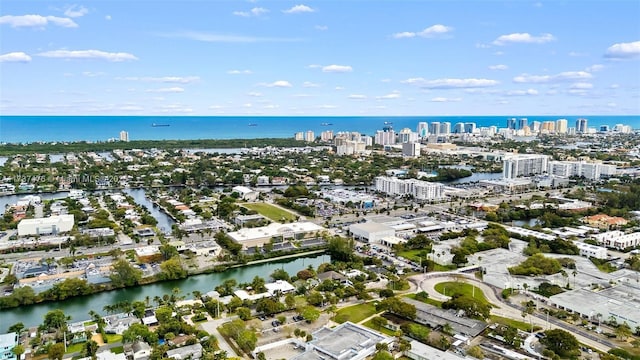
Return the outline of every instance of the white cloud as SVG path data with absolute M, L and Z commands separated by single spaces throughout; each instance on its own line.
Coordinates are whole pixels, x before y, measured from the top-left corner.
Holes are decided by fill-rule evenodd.
M 420 37 L 429 38 L 438 36 L 443 35 L 452 31 L 453 31 L 453 27 L 446 26 L 441 24 L 437 24 L 424 29 L 419 32 L 411 32 L 407 31 L 396 33 L 392 35 L 393 38 L 398 39 Z
M 164 33 L 160 33 L 156 35 L 167 38 L 182 38 L 196 41 L 207 42 L 236 43 L 249 43 L 272 42 L 297 42 L 302 40 L 298 38 L 275 38 L 269 37 L 251 36 L 228 34 L 219 34 L 207 32 L 195 31 L 180 31 L 182 32 Z
M 346 65 L 337 65 L 333 64 L 335 65 L 330 65 L 322 67 L 322 71 L 324 72 L 331 73 L 341 73 L 352 72 L 353 70 L 354 69 L 350 66 Z
M 316 11 L 316 10 L 308 6 L 303 4 L 299 4 L 292 7 L 286 10 L 281 11 L 284 13 L 290 14 L 303 13 L 311 13 Z
M 584 57 L 589 55 L 586 53 L 584 53 L 572 51 L 568 53 L 569 56 L 574 57 Z
M 383 100 L 396 99 L 401 98 L 401 95 L 399 91 L 393 91 L 393 92 L 388 94 L 376 97 L 377 100 Z
M 337 86 L 336 85 L 335 90 L 340 91 L 345 90 L 345 88 L 341 86 Z
M 88 9 L 82 6 L 74 5 L 72 5 L 65 10 L 64 15 L 71 18 L 81 17 L 85 15 L 89 12 Z
M 166 113 L 189 113 L 193 112 L 193 109 L 181 104 L 167 104 L 165 105 L 160 105 L 158 108 L 159 112 Z
M 12 53 L 8 53 L 1 55 L 0 56 L 0 63 L 11 62 L 29 63 L 32 59 L 29 55 L 23 52 L 10 52 Z
M 547 83 L 567 81 L 589 79 L 593 77 L 589 72 L 583 71 L 569 71 L 553 75 L 536 75 L 522 74 L 513 78 L 514 83 Z
M 486 44 L 480 43 L 476 43 L 475 46 L 476 48 L 485 49 L 490 48 L 491 46 Z
M 168 88 L 151 89 L 147 90 L 147 92 L 164 93 L 180 93 L 185 91 L 185 89 L 181 87 L 170 87 Z
M 322 65 L 316 64 L 309 64 L 311 65 L 307 65 L 306 68 L 311 69 L 323 68 L 322 67 Z
M 247 74 L 252 74 L 252 71 L 247 69 L 243 70 L 239 70 L 233 69 L 235 70 L 231 70 L 227 71 L 228 74 L 235 75 L 244 74 L 249 75 Z
M 324 25 L 317 25 L 316 24 L 315 29 L 320 31 L 324 31 L 328 30 L 328 26 Z
M 320 87 L 320 85 L 319 84 L 308 81 L 305 81 L 302 86 L 306 88 L 313 88 Z
M 225 109 L 224 108 L 226 107 L 223 105 L 212 105 L 208 107 L 208 109 L 215 110 Z
M 608 87 L 611 89 L 616 89 L 620 88 L 620 85 L 618 84 L 612 84 Z
M 138 58 L 130 53 L 118 52 L 106 52 L 98 50 L 77 50 L 73 51 L 69 50 L 54 50 L 41 53 L 38 54 L 38 56 L 53 58 L 70 59 L 99 59 L 114 62 L 119 62 L 129 60 L 138 60 Z
M 534 36 L 528 33 L 511 33 L 513 34 L 502 35 L 492 42 L 494 43 L 492 44 L 500 46 L 509 44 L 514 43 L 528 43 L 541 44 L 550 42 L 555 40 L 555 38 L 552 34 L 546 33 L 542 34 L 538 36 Z
M 301 94 L 296 94 L 292 95 L 292 97 L 297 98 L 309 98 L 314 96 L 310 94 L 300 93 Z
M 14 28 L 21 27 L 38 27 L 42 28 L 50 24 L 70 28 L 76 28 L 78 26 L 72 19 L 52 16 L 31 15 L 24 15 L 16 16 L 10 15 L 0 16 L 0 24 L 7 24 Z
M 196 82 L 200 80 L 200 77 L 196 76 L 188 76 L 184 77 L 178 76 L 166 76 L 162 77 L 134 77 L 116 78 L 119 80 L 139 81 L 150 82 L 175 83 L 180 84 L 187 84 Z
M 539 94 L 539 92 L 537 90 L 533 89 L 528 89 L 526 90 L 512 90 L 505 93 L 508 96 L 534 96 Z
M 426 28 L 418 34 L 419 36 L 426 37 L 430 37 L 439 35 L 447 33 L 453 31 L 453 27 L 446 26 L 441 24 L 437 24 L 430 27 Z
M 432 102 L 459 102 L 463 100 L 460 98 L 452 98 L 440 97 L 436 97 L 429 100 Z
M 594 86 L 590 83 L 582 82 L 577 82 L 579 83 L 575 83 L 570 86 L 570 89 L 592 89 L 593 87 Z
M 597 72 L 602 70 L 603 68 L 604 70 L 604 65 L 599 64 L 595 64 L 586 68 L 585 71 L 590 72 Z
M 112 16 L 110 15 L 106 15 L 105 18 L 105 20 L 112 20 Z
M 255 97 L 262 97 L 263 95 L 262 93 L 258 92 L 251 92 L 247 93 L 248 96 Z
M 288 81 L 283 80 L 279 80 L 271 83 L 261 83 L 258 85 L 262 86 L 269 87 L 286 88 L 290 88 L 294 86 Z
M 412 78 L 402 81 L 402 83 L 414 85 L 424 88 L 431 89 L 444 89 L 467 88 L 478 88 L 495 86 L 499 84 L 498 80 L 469 78 L 462 79 L 454 78 L 449 78 L 430 80 L 422 78 Z
M 317 108 L 322 109 L 335 109 L 338 107 L 335 105 L 324 104 L 322 105 L 317 106 Z
M 97 77 L 106 75 L 106 73 L 102 72 L 97 72 L 85 71 L 81 73 L 83 74 L 81 75 L 88 77 Z
M 615 59 L 629 59 L 633 58 L 640 57 L 640 41 L 634 41 L 636 42 L 622 43 L 618 43 L 611 46 L 606 50 L 605 57 Z
M 245 17 L 258 17 L 269 12 L 269 10 L 261 7 L 255 7 L 248 11 L 235 11 L 231 14 L 238 16 Z
M 508 68 L 508 66 L 503 64 L 500 64 L 496 65 L 492 65 L 488 67 L 491 70 L 507 70 Z
M 414 32 L 406 32 L 406 31 L 404 32 L 396 33 L 391 36 L 396 39 L 411 38 L 416 37 L 417 34 Z
M 366 95 L 358 94 L 352 94 L 348 96 L 349 99 L 358 100 L 362 100 L 367 99 L 367 97 Z
M 251 108 L 253 107 L 252 103 L 246 103 L 242 105 L 244 108 Z

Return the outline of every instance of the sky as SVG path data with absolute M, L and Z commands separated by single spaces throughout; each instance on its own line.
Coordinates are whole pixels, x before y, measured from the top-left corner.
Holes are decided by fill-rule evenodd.
M 70 1 L 3 0 L 0 9 L 0 115 L 381 115 L 638 115 L 640 111 L 640 1 L 416 1 L 261 1 L 150 0 Z

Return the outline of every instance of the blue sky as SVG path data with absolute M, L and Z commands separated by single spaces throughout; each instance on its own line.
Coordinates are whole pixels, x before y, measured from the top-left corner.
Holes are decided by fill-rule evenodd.
M 0 10 L 0 113 L 20 115 L 153 115 L 487 115 L 640 114 L 640 1 L 633 1 L 277 1 L 88 1 L 84 2 L 3 0 Z

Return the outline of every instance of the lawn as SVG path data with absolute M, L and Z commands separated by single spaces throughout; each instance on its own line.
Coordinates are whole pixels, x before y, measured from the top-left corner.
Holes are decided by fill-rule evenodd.
M 527 332 L 531 332 L 531 324 L 525 322 L 499 316 L 493 315 L 490 316 L 491 321 L 504 325 L 508 325 L 516 328 L 522 331 Z M 541 329 L 541 326 L 534 325 L 534 331 L 537 331 Z
M 340 324 L 349 321 L 357 323 L 377 313 L 373 302 L 368 302 L 370 303 L 365 303 L 343 308 L 337 311 L 333 319 L 336 322 Z
M 115 354 L 120 354 L 124 353 L 124 349 L 123 346 L 119 346 L 117 347 L 111 348 L 111 352 Z
M 369 328 L 390 336 L 394 336 L 396 335 L 395 332 L 389 329 L 382 327 L 379 328 L 374 325 L 372 321 L 374 319 L 371 319 L 362 324 Z
M 469 296 L 474 298 L 478 302 L 486 304 L 491 305 L 486 298 L 483 293 L 480 289 L 472 285 L 466 283 L 460 282 L 443 282 L 435 285 L 435 290 L 442 294 L 448 296 L 452 296 L 456 294 L 460 294 Z
M 106 337 L 105 342 L 111 344 L 119 342 L 121 342 L 123 337 L 121 336 L 123 335 L 113 334 L 105 334 Z
M 420 254 L 426 250 L 414 249 L 408 249 L 398 252 L 397 255 L 419 264 L 420 264 Z M 441 265 L 434 261 L 433 262 L 433 271 L 439 272 L 442 271 L 450 271 L 456 269 L 456 265 Z
M 427 298 L 424 302 L 423 300 L 422 302 L 438 307 L 442 308 L 442 302 L 436 300 L 431 298 Z M 407 294 L 409 295 L 404 295 L 408 298 L 410 298 L 414 300 L 421 301 L 421 300 L 416 299 L 416 294 Z
M 241 205 L 248 209 L 257 211 L 260 214 L 274 221 L 279 222 L 287 221 L 292 220 L 296 220 L 297 215 L 270 204 L 264 203 L 246 203 Z
M 84 344 L 86 343 L 76 343 L 78 344 L 74 344 L 67 346 L 67 348 L 66 353 L 68 354 L 76 352 L 82 352 L 84 349 Z

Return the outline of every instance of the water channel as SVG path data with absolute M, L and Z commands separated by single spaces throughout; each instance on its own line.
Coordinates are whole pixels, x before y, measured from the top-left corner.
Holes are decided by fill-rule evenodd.
M 151 201 L 146 195 L 144 189 L 124 189 L 123 192 L 131 196 L 138 205 L 142 205 L 147 208 L 151 215 L 158 221 L 157 226 L 160 231 L 165 232 L 170 232 L 175 221 L 163 211 L 159 207 L 155 206 Z
M 63 301 L 42 303 L 18 308 L 0 310 L 0 333 L 5 332 L 9 326 L 21 321 L 26 327 L 36 326 L 41 324 L 47 312 L 56 309 L 60 309 L 70 316 L 72 322 L 81 321 L 89 319 L 88 311 L 93 310 L 104 315 L 103 306 L 113 304 L 122 301 L 145 301 L 146 296 L 152 301 L 155 296 L 161 297 L 165 294 L 170 294 L 174 288 L 179 288 L 187 298 L 192 298 L 191 292 L 197 290 L 204 294 L 210 291 L 227 279 L 235 279 L 238 283 L 249 282 L 256 276 L 267 278 L 275 269 L 282 268 L 290 274 L 294 274 L 310 265 L 316 268 L 323 263 L 330 262 L 330 256 L 325 254 L 313 257 L 291 259 L 229 269 L 224 272 L 199 275 L 179 280 L 164 282 L 94 294 L 87 296 L 74 298 Z

